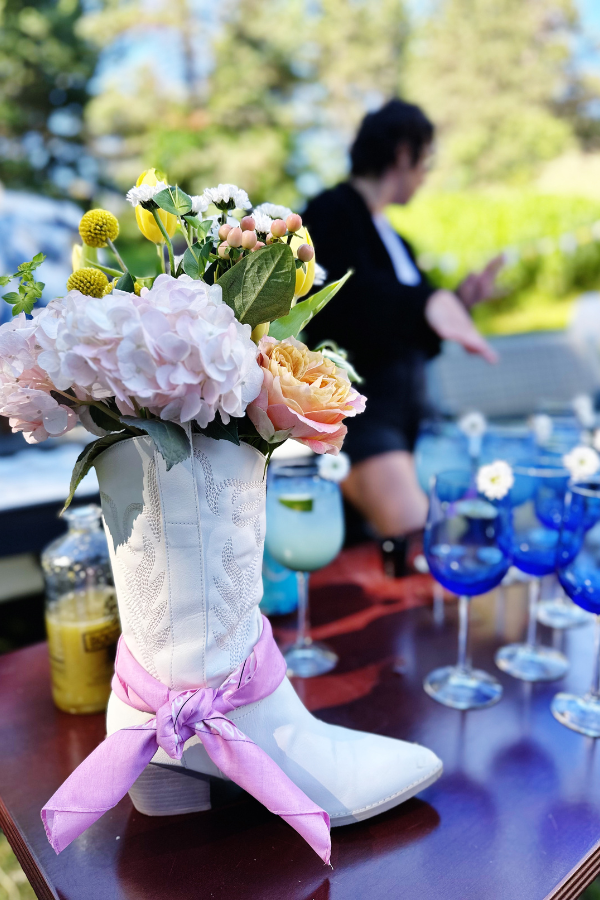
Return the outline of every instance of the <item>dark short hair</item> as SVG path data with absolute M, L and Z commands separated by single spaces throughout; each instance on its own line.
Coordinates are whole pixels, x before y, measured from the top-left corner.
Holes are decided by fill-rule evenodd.
M 352 176 L 380 176 L 395 163 L 398 147 L 403 144 L 408 146 L 413 164 L 417 163 L 425 147 L 433 141 L 435 127 L 422 110 L 417 106 L 395 98 L 387 103 L 377 111 L 367 114 L 363 120 L 350 151 Z

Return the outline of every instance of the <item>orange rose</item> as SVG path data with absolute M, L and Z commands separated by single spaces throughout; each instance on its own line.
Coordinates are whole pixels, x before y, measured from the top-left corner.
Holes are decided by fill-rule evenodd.
M 364 411 L 366 399 L 353 388 L 345 371 L 337 367 L 320 353 L 311 351 L 302 343 L 291 337 L 279 342 L 267 336 L 260 339 L 257 361 L 263 370 L 263 386 L 260 394 L 247 408 L 248 415 L 262 437 L 269 441 L 280 431 L 308 446 L 316 453 L 338 454 L 347 431 L 342 419 Z

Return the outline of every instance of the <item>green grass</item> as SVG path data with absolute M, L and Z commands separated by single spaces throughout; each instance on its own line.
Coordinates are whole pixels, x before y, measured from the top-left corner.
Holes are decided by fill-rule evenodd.
M 11 849 L 4 835 L 0 831 L 0 900 L 35 900 L 35 894 Z
M 469 271 L 482 267 L 491 257 L 506 250 L 508 263 L 499 279 L 499 299 L 477 308 L 474 318 L 486 333 L 506 333 L 561 328 L 567 324 L 573 300 L 579 293 L 600 287 L 600 201 L 578 197 L 539 194 L 532 190 L 497 189 L 487 192 L 425 193 L 407 207 L 390 207 L 389 214 L 394 226 L 413 243 L 432 280 L 441 286 L 455 288 Z

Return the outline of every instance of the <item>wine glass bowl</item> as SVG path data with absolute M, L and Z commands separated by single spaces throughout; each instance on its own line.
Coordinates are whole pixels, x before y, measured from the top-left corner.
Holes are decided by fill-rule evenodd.
M 344 538 L 343 510 L 339 486 L 335 482 L 320 477 L 317 465 L 304 463 L 300 465 L 278 466 L 269 471 L 267 490 L 267 514 L 266 549 L 277 562 L 297 572 L 298 584 L 298 631 L 295 643 L 284 652 L 289 674 L 301 677 L 310 677 L 330 671 L 337 663 L 338 657 L 330 648 L 311 640 L 308 611 L 308 576 L 310 572 L 322 568 L 334 559 L 341 549 Z
M 429 513 L 424 538 L 424 548 L 431 573 L 435 579 L 447 589 L 459 595 L 459 651 L 457 665 L 438 668 L 429 674 L 424 681 L 424 688 L 431 697 L 444 705 L 461 710 L 487 707 L 497 702 L 502 694 L 502 687 L 494 677 L 481 670 L 473 669 L 467 654 L 469 601 L 472 596 L 487 592 L 499 584 L 509 568 L 510 560 L 502 549 L 499 539 L 503 522 L 496 505 L 478 494 L 471 474 L 461 470 L 440 473 L 434 478 L 431 489 Z

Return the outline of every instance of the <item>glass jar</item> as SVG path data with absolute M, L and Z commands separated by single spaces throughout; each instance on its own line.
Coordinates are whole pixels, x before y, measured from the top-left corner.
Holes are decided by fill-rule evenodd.
M 74 714 L 98 713 L 104 710 L 108 700 L 120 625 L 106 537 L 101 522 L 101 510 L 96 504 L 70 508 L 64 514 L 69 532 L 54 541 L 44 550 L 41 561 L 46 583 L 46 623 L 51 667 L 53 700 L 59 709 Z

